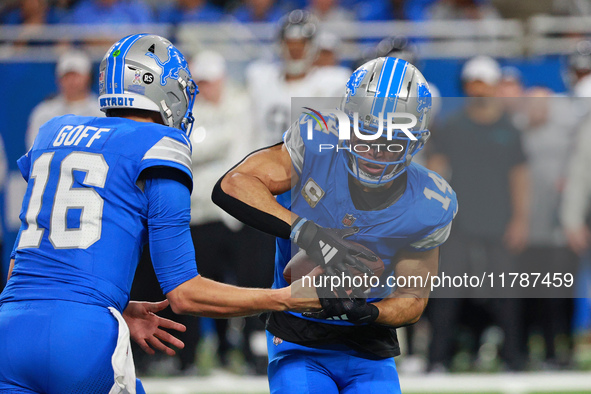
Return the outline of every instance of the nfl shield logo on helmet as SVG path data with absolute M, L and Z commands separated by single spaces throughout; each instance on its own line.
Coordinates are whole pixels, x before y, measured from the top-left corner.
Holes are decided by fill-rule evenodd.
M 101 94 L 104 93 L 105 89 L 105 73 L 104 71 L 100 71 L 99 76 L 99 91 Z
M 134 78 L 132 82 L 132 84 L 139 85 L 141 84 L 141 71 L 139 70 L 135 70 Z
M 356 219 L 353 215 L 349 214 L 346 214 L 342 220 L 342 224 L 347 227 L 349 227 L 353 225 L 356 220 Z
M 417 84 L 417 112 L 420 112 L 421 114 L 419 121 L 422 121 L 424 115 L 431 109 L 432 105 L 432 99 L 430 90 L 426 84 Z

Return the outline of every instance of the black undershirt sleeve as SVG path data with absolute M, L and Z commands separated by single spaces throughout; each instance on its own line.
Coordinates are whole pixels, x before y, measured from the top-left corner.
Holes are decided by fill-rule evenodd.
M 251 206 L 225 193 L 221 186 L 221 182 L 227 174 L 246 159 L 246 158 L 233 167 L 225 174 L 220 178 L 214 187 L 212 193 L 212 201 L 226 212 L 242 222 L 256 229 L 281 238 L 290 239 L 291 225 L 272 215 Z M 257 150 L 248 155 L 247 157 L 259 151 Z

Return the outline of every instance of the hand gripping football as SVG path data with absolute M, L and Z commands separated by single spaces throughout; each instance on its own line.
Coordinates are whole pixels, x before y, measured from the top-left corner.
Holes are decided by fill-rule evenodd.
M 290 284 L 295 281 L 308 274 L 318 266 L 306 253 L 304 250 L 300 250 L 287 264 L 283 272 L 284 279 Z M 359 261 L 364 264 L 373 271 L 373 275 L 378 277 L 381 276 L 384 270 L 384 262 L 378 257 L 377 261 L 372 261 L 368 259 L 364 259 L 363 257 L 358 257 Z M 364 273 L 354 268 L 350 267 L 350 273 L 354 276 L 363 276 Z M 353 243 L 372 253 L 370 249 L 358 243 L 352 242 Z

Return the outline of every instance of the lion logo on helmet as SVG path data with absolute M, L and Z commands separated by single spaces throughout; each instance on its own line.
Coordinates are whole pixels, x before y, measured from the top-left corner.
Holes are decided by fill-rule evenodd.
M 349 101 L 349 97 L 354 95 L 356 94 L 356 90 L 367 73 L 368 69 L 357 69 L 351 76 L 348 81 L 346 85 L 347 91 L 346 93 L 347 97 L 347 102 Z
M 416 110 L 421 114 L 419 121 L 421 121 L 426 113 L 431 109 L 432 105 L 432 100 L 431 93 L 427 85 L 423 83 L 417 85 L 417 106 Z
M 166 79 L 171 78 L 169 79 L 178 80 L 179 76 L 179 72 L 182 68 L 190 75 L 188 64 L 184 57 L 178 49 L 171 44 L 168 48 L 168 59 L 166 62 L 162 62 L 155 54 L 151 52 L 147 52 L 146 55 L 154 59 L 160 68 L 162 68 L 161 80 L 160 82 L 162 86 L 166 86 Z

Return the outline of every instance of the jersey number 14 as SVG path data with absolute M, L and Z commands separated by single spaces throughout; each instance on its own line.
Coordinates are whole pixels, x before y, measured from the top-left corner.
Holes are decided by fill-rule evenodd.
M 50 226 L 48 239 L 56 249 L 87 249 L 101 238 L 102 218 L 104 200 L 93 187 L 103 188 L 106 180 L 109 167 L 102 155 L 84 152 L 72 152 L 62 160 L 51 212 Z M 55 152 L 48 152 L 43 154 L 34 162 L 30 177 L 34 182 L 25 218 L 28 225 L 27 229 L 21 232 L 18 249 L 39 247 L 45 230 L 39 227 L 37 222 L 42 206 L 43 197 L 49 179 L 50 167 Z M 69 209 L 80 209 L 80 227 L 72 229 L 67 227 L 67 215 Z M 82 184 L 91 187 L 87 188 L 73 188 L 74 180 L 74 170 L 84 172 L 85 176 Z
M 443 195 L 425 186 L 423 193 L 428 200 L 434 199 L 442 203 L 442 207 L 447 211 L 451 202 L 450 197 L 447 197 L 446 194 L 451 194 L 452 192 L 451 186 L 441 177 L 433 173 L 428 173 L 428 175 L 434 182 L 437 187 L 443 194 Z

